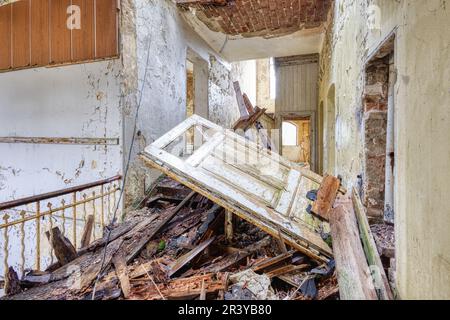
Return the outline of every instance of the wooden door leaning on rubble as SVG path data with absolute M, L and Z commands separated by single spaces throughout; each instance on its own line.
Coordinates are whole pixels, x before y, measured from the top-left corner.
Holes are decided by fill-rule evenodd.
M 329 227 L 308 214 L 306 210 L 310 202 L 305 196 L 308 191 L 319 188 L 322 177 L 288 161 L 264 148 L 236 134 L 198 116 L 194 115 L 163 136 L 145 149 L 142 158 L 148 164 L 159 169 L 176 180 L 201 194 L 242 218 L 259 227 L 273 236 L 279 238 L 299 251 L 319 261 L 326 262 L 332 255 L 332 251 L 317 232 L 318 228 Z

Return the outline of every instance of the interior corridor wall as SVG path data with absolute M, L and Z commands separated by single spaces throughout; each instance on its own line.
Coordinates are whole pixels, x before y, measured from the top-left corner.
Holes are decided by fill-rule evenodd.
M 362 101 L 364 86 L 364 68 L 369 56 L 392 32 L 396 33 L 395 51 L 398 81 L 395 86 L 395 131 L 396 183 L 395 188 L 396 278 L 398 293 L 402 299 L 450 299 L 450 235 L 446 230 L 450 224 L 450 207 L 446 205 L 450 188 L 450 146 L 448 142 L 450 135 L 450 92 L 448 88 L 450 81 L 450 33 L 442 31 L 449 29 L 450 7 L 443 1 L 408 0 L 398 1 L 373 0 L 363 1 L 336 0 L 333 11 L 333 22 L 327 29 L 326 38 L 321 54 L 319 81 L 320 85 L 319 102 L 326 102 L 328 90 L 333 83 L 336 89 L 336 173 L 342 176 L 344 185 L 349 188 L 360 185 L 358 176 L 363 172 L 363 158 Z

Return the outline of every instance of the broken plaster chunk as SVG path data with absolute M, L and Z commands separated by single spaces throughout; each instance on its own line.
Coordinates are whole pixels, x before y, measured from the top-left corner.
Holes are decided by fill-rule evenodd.
M 260 275 L 256 273 L 253 270 L 249 269 L 230 276 L 229 280 L 234 285 L 231 287 L 232 293 L 234 287 L 239 287 L 244 288 L 251 292 L 256 300 L 278 300 L 271 286 L 271 281 L 269 277 L 264 274 Z

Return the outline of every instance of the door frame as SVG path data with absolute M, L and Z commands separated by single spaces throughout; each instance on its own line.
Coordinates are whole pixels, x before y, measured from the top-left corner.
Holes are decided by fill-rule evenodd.
M 285 121 L 302 119 L 309 118 L 311 122 L 310 128 L 311 146 L 311 170 L 317 172 L 317 134 L 316 111 L 300 111 L 296 112 L 280 112 L 276 115 L 275 124 L 279 130 L 278 145 L 279 154 L 282 155 L 282 143 L 283 139 L 282 134 L 282 123 Z

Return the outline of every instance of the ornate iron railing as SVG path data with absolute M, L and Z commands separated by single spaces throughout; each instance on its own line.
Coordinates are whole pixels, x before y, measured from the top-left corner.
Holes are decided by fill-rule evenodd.
M 78 235 L 83 230 L 90 214 L 94 219 L 94 226 L 92 232 L 92 236 L 94 240 L 102 237 L 105 226 L 109 224 L 117 204 L 117 193 L 120 189 L 121 176 L 116 176 L 111 178 L 75 187 L 7 202 L 0 204 L 0 262 L 3 262 L 2 272 L 6 275 L 10 266 L 14 266 L 21 275 L 28 269 L 40 270 L 54 263 L 55 257 L 45 233 L 55 227 L 59 227 L 61 231 L 72 243 L 78 249 L 81 245 L 81 239 Z

